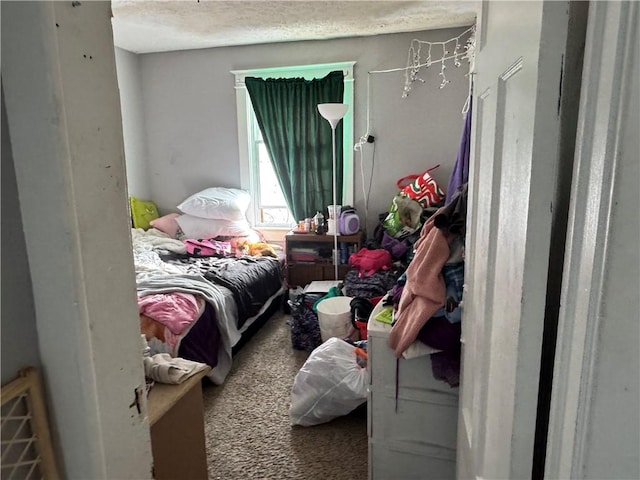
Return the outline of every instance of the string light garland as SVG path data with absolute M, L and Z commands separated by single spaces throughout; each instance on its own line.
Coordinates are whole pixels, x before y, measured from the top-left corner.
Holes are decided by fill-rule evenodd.
M 462 64 L 461 60 L 467 60 L 469 64 L 469 72 L 464 76 L 469 76 L 469 95 L 462 112 L 466 113 L 472 86 L 472 79 L 475 69 L 474 65 L 475 55 L 475 38 L 476 26 L 473 25 L 459 35 L 443 42 L 430 42 L 413 39 L 409 48 L 407 67 L 368 71 L 366 99 L 367 103 L 366 116 L 367 121 L 366 132 L 354 146 L 354 151 L 362 151 L 362 147 L 368 142 L 370 130 L 370 87 L 371 75 L 405 71 L 405 85 L 403 91 L 402 98 L 406 98 L 411 88 L 411 84 L 417 80 L 425 84 L 425 81 L 417 76 L 422 67 L 428 68 L 435 63 L 441 63 L 441 80 L 440 89 L 444 88 L 450 82 L 446 77 L 445 71 L 446 67 L 445 62 L 452 59 L 455 67 L 459 68 Z M 434 45 L 440 46 L 442 53 L 439 59 L 432 60 L 432 50 Z M 455 42 L 454 55 L 448 56 L 447 44 Z M 421 53 L 423 44 L 427 46 L 427 58 L 422 62 Z M 470 34 L 462 48 L 461 39 Z
M 467 113 L 470 105 L 473 82 L 473 75 L 475 75 L 475 38 L 476 26 L 472 25 L 458 36 L 442 42 L 430 42 L 413 39 L 410 45 L 406 67 L 381 70 L 374 70 L 367 72 L 366 111 L 366 131 L 354 145 L 354 151 L 360 152 L 360 166 L 365 209 L 365 230 L 367 227 L 369 194 L 373 175 L 373 164 L 375 160 L 375 144 L 373 145 L 374 153 L 372 160 L 371 176 L 369 180 L 369 192 L 365 187 L 365 177 L 363 155 L 363 146 L 369 143 L 373 143 L 370 134 L 371 75 L 405 71 L 405 84 L 401 98 L 407 98 L 414 82 L 418 81 L 425 83 L 424 79 L 417 76 L 421 68 L 428 68 L 437 63 L 441 63 L 439 75 L 441 79 L 440 89 L 444 88 L 450 82 L 446 77 L 446 61 L 453 60 L 453 65 L 457 68 L 461 67 L 463 59 L 469 62 L 469 72 L 465 76 L 469 76 L 469 91 L 462 111 L 463 115 Z M 438 58 L 433 59 L 434 46 L 436 53 L 443 52 Z M 426 58 L 422 60 L 422 52 L 425 48 L 427 52 Z M 462 39 L 467 35 L 469 35 L 463 46 Z M 453 48 L 453 55 L 449 55 L 449 48 Z
M 405 83 L 402 96 L 404 99 L 408 96 L 414 82 L 419 81 L 424 84 L 426 81 L 418 76 L 422 68 L 428 69 L 434 64 L 440 63 L 440 89 L 444 88 L 451 81 L 446 78 L 446 61 L 453 60 L 453 64 L 457 69 L 462 65 L 461 61 L 466 59 L 469 63 L 472 64 L 475 53 L 475 24 L 458 36 L 442 42 L 430 42 L 413 39 L 410 45 L 407 58 L 407 66 L 405 69 Z M 462 39 L 467 35 L 469 36 L 463 46 Z M 470 72 L 474 69 L 470 65 Z M 426 57 L 423 56 L 426 49 Z

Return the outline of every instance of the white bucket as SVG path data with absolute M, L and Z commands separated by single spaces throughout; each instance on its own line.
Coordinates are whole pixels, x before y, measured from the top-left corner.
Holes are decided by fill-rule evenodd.
M 321 338 L 323 342 L 332 337 L 344 338 L 348 335 L 352 327 L 351 318 L 350 303 L 353 297 L 339 296 L 331 297 L 321 301 L 317 306 L 318 319 L 320 328 Z

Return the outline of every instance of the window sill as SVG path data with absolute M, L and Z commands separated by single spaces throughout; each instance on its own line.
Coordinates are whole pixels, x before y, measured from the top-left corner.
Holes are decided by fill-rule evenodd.
M 262 234 L 267 242 L 282 245 L 284 244 L 284 238 L 287 233 L 292 230 L 292 227 L 282 227 L 260 226 L 254 226 L 253 228 Z

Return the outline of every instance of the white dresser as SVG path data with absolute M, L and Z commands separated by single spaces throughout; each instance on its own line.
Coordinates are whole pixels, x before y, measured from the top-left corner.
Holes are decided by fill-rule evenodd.
M 410 359 L 400 359 L 396 410 L 396 358 L 393 351 L 388 345 L 389 325 L 376 321 L 373 317 L 380 311 L 379 304 L 371 314 L 368 326 L 368 361 L 369 383 L 368 406 L 369 474 L 369 480 L 438 480 L 455 479 L 457 422 L 458 412 L 458 388 L 452 388 L 446 382 L 433 378 L 430 355 L 425 355 Z

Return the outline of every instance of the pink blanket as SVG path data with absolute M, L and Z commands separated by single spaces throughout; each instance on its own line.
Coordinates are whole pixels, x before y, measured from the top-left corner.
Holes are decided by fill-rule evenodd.
M 139 313 L 144 315 L 166 326 L 173 334 L 178 335 L 182 334 L 199 316 L 199 308 L 195 296 L 191 294 L 179 292 L 169 292 L 171 293 L 154 294 L 141 297 L 138 298 Z
M 441 271 L 450 254 L 449 244 L 446 236 L 440 229 L 433 227 L 433 217 L 423 227 L 420 238 L 416 243 L 416 250 L 413 259 L 409 265 L 406 272 L 407 277 L 395 316 L 395 322 L 390 332 L 389 344 L 394 350 L 397 357 L 401 357 L 402 353 L 415 341 L 420 330 L 436 311 L 444 305 L 446 297 L 446 288 Z

